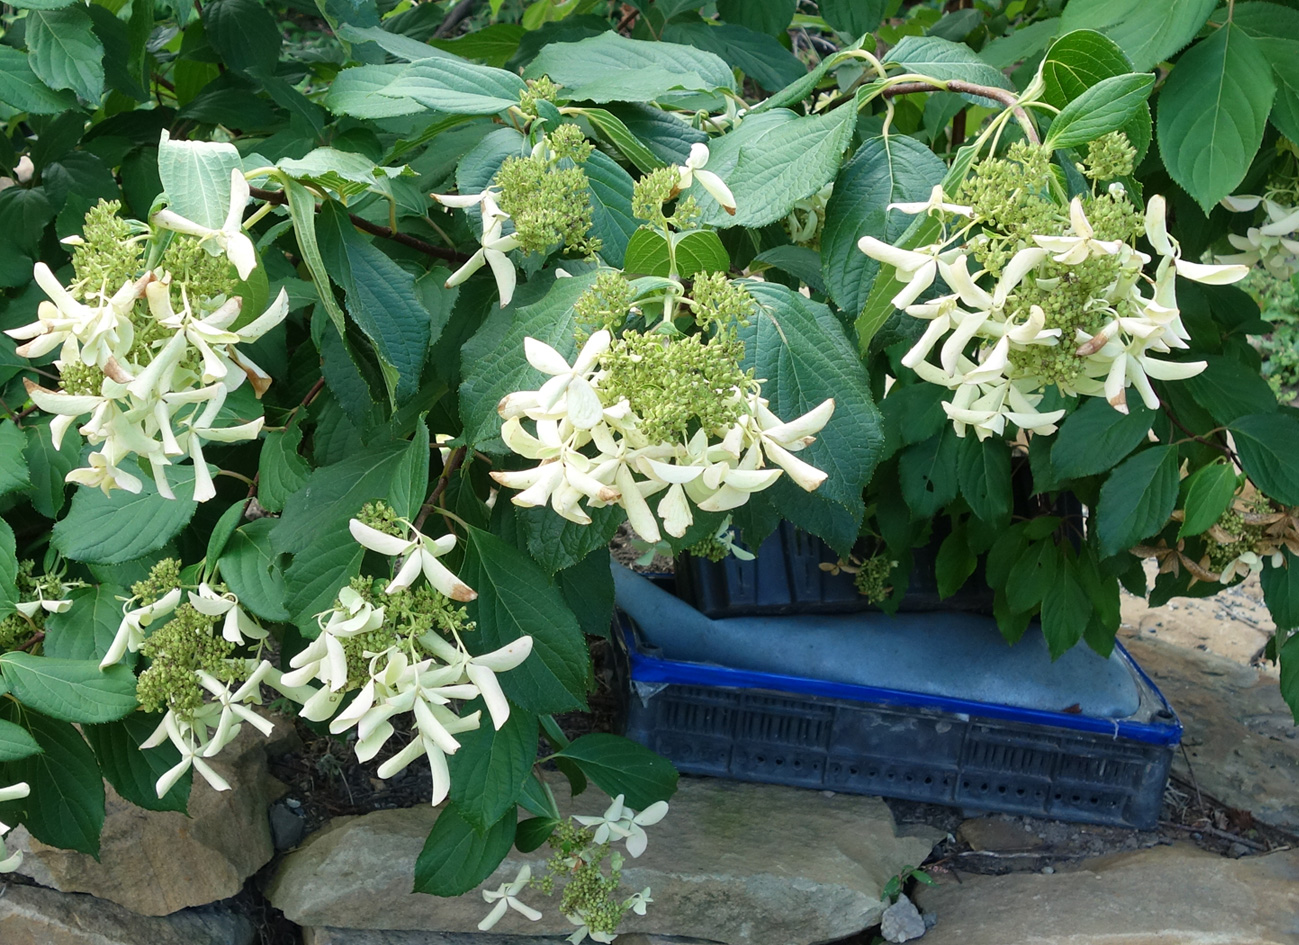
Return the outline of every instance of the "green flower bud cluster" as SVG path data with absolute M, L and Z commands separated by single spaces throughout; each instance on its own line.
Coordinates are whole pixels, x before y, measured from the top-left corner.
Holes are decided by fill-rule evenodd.
M 88 365 L 80 361 L 70 361 L 62 364 L 59 370 L 61 388 L 71 395 L 100 396 L 105 375 L 102 370 L 92 365 Z
M 43 627 L 45 610 L 38 610 L 30 618 L 17 611 L 0 619 L 0 652 L 7 651 L 24 642 Z M 45 588 L 45 580 L 34 576 L 35 561 L 28 559 L 20 562 L 15 578 L 18 600 L 24 602 L 38 599 Z M 51 596 L 58 596 L 62 589 L 56 584 L 56 588 Z
M 1097 182 L 1115 180 L 1133 174 L 1136 156 L 1136 150 L 1123 133 L 1115 131 L 1104 135 L 1090 143 L 1082 169 L 1084 174 L 1091 180 Z
M 573 304 L 578 328 L 576 336 L 578 342 L 583 344 L 592 331 L 606 329 L 615 332 L 626 320 L 632 302 L 633 288 L 620 271 L 607 269 L 600 272 L 593 283 Z
M 1265 541 L 1265 526 L 1261 524 L 1250 524 L 1245 521 L 1239 509 L 1230 506 L 1219 518 L 1212 532 L 1224 533 L 1236 539 L 1235 541 L 1219 541 L 1211 534 L 1206 534 L 1206 549 L 1211 571 L 1219 573 L 1223 571 L 1244 552 L 1256 552 L 1269 543 Z M 1270 503 L 1260 495 L 1247 505 L 1247 511 L 1261 513 L 1272 511 Z
M 555 876 L 564 876 L 566 883 L 562 892 L 560 909 L 565 915 L 579 917 L 585 921 L 589 930 L 596 933 L 615 933 L 626 910 L 616 897 L 621 877 L 621 856 L 612 853 L 610 844 L 594 845 L 592 831 L 581 827 L 570 820 L 558 825 L 548 842 L 555 852 L 547 862 L 547 874 L 533 883 L 547 895 L 553 893 Z M 610 874 L 604 875 L 603 866 L 606 857 L 611 860 Z
M 703 329 L 708 330 L 716 325 L 733 330 L 735 325 L 746 325 L 757 306 L 751 294 L 739 284 L 729 280 L 725 273 L 715 272 L 695 276 L 691 293 L 695 321 Z
M 594 151 L 594 145 L 589 142 L 579 127 L 574 124 L 562 124 L 545 136 L 546 144 L 557 160 L 568 159 L 579 165 L 585 163 Z
M 519 108 L 529 119 L 538 117 L 537 102 L 542 101 L 553 102 L 559 93 L 560 87 L 547 76 L 543 76 L 537 79 L 526 80 L 526 88 L 519 92 Z
M 89 294 L 97 295 L 102 292 L 113 293 L 126 282 L 135 280 L 143 269 L 143 250 L 130 223 L 119 216 L 121 202 L 101 200 L 87 212 L 83 228 L 83 243 L 72 248 L 72 262 L 75 275 L 74 285 L 83 299 Z
M 207 251 L 196 238 L 174 233 L 162 254 L 160 267 L 171 273 L 173 285 L 183 287 L 191 302 L 197 308 L 202 300 L 216 300 L 217 305 L 233 292 L 238 284 L 237 273 L 225 255 L 215 255 Z
M 391 536 L 404 539 L 408 531 L 408 526 L 402 522 L 394 509 L 387 502 L 380 500 L 364 503 L 357 516 L 358 520 L 366 525 Z
M 177 605 L 171 620 L 153 632 L 141 646 L 140 651 L 152 663 L 139 677 L 137 683 L 137 699 L 147 712 L 160 712 L 170 709 L 182 720 L 190 721 L 203 704 L 205 691 L 200 685 L 196 673 L 202 670 L 227 684 L 241 681 L 245 677 L 242 664 L 230 660 L 236 645 L 214 632 L 217 618 L 203 615 L 187 602 Z
M 658 228 L 669 226 L 682 230 L 690 228 L 702 213 L 691 195 L 677 201 L 672 215 L 667 216 L 664 207 L 678 196 L 680 176 L 678 169 L 670 166 L 656 169 L 635 182 L 633 189 L 632 212 L 635 217 L 646 221 L 652 226 Z
M 602 362 L 607 374 L 603 385 L 614 402 L 624 397 L 641 421 L 640 428 L 649 441 L 670 442 L 688 438 L 696 429 L 714 430 L 732 427 L 740 415 L 742 404 L 734 390 L 747 390 L 753 380 L 753 372 L 740 369 L 745 347 L 733 328 L 720 330 L 710 339 L 701 334 L 670 338 L 660 333 L 628 331 L 615 340 Z
M 497 201 L 501 209 L 510 216 L 519 246 L 525 254 L 544 253 L 561 244 L 571 253 L 592 256 L 600 247 L 600 241 L 588 236 L 592 225 L 593 213 L 586 174 L 579 165 L 561 166 L 566 157 L 556 152 L 554 160 L 549 159 L 544 146 L 529 156 L 507 158 L 493 180 L 500 191 Z M 558 140 L 567 155 L 582 155 L 582 149 L 563 128 L 572 128 L 581 136 L 575 126 L 565 125 L 545 141 Z
M 147 606 L 153 604 L 173 590 L 182 586 L 181 572 L 182 564 L 180 560 L 173 558 L 165 558 L 158 561 L 150 570 L 145 579 L 132 585 L 130 589 L 139 606 Z
M 853 579 L 854 586 L 860 594 L 873 604 L 877 604 L 885 600 L 892 593 L 891 578 L 893 570 L 897 563 L 888 557 L 886 551 L 868 559 L 860 565 Z

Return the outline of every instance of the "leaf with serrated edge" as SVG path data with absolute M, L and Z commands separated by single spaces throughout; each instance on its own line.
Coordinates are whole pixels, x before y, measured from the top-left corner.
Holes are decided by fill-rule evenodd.
M 100 670 L 97 661 L 34 656 L 20 650 L 0 655 L 0 673 L 13 696 L 27 706 L 53 718 L 71 722 L 103 722 L 118 719 L 135 710 L 135 677 L 130 669 L 120 664 Z
M 152 749 L 140 749 L 140 745 L 147 740 L 157 727 L 158 716 L 144 713 L 134 713 L 124 719 L 108 723 L 83 726 L 83 733 L 95 754 L 104 776 L 124 799 L 146 810 L 186 812 L 193 774 L 188 770 L 161 799 L 156 795 L 157 780 L 181 760 L 179 751 L 168 739 Z
M 1175 507 L 1178 491 L 1177 449 L 1173 446 L 1155 446 L 1141 451 L 1123 462 L 1112 471 L 1101 489 L 1096 512 L 1098 536 L 1102 553 L 1107 556 L 1118 554 L 1160 530 Z
M 485 830 L 514 808 L 535 760 L 538 743 L 536 717 L 513 707 L 508 719 L 498 732 L 486 720 L 478 729 L 459 735 L 460 749 L 448 758 L 451 781 L 450 798 L 466 821 L 477 830 Z M 480 703 L 472 703 L 465 712 L 482 707 Z
M 1232 503 L 1237 487 L 1237 476 L 1231 468 L 1221 463 L 1201 468 L 1188 478 L 1184 507 L 1185 517 L 1179 532 L 1179 538 L 1192 536 L 1200 534 L 1213 525 Z
M 1266 495 L 1289 506 L 1299 505 L 1299 468 L 1294 460 L 1299 456 L 1299 420 L 1290 414 L 1272 413 L 1246 416 L 1236 420 L 1229 426 L 1243 469 L 1251 481 Z
M 152 481 L 145 479 L 142 491 L 136 495 L 118 489 L 107 495 L 96 489 L 83 487 L 75 491 L 68 514 L 53 526 L 52 545 L 65 556 L 74 560 L 92 563 L 115 564 L 139 558 L 161 547 L 187 525 L 198 506 L 190 497 L 193 493 L 193 470 L 190 466 L 172 467 L 167 477 L 177 498 L 167 499 L 158 494 Z
M 413 891 L 440 896 L 457 896 L 472 890 L 491 874 L 505 857 L 514 842 L 517 816 L 513 809 L 480 834 L 462 817 L 456 804 L 448 804 L 441 811 L 415 863 Z
M 639 811 L 658 801 L 667 801 L 675 792 L 679 775 L 671 762 L 645 747 L 618 735 L 606 734 L 589 734 L 576 739 L 556 755 L 573 761 L 591 781 L 612 797 L 623 795 L 628 806 Z

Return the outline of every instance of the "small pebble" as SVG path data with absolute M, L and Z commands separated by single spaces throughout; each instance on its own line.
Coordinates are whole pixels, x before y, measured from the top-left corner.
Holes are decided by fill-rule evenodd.
M 1040 872 L 1044 874 L 1054 874 L 1055 870 L 1052 866 L 1043 866 Z

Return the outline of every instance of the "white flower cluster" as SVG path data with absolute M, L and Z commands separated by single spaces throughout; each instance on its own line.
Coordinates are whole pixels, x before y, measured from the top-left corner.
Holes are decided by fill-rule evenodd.
M 1151 356 L 1189 346 L 1175 295 L 1175 275 L 1210 284 L 1233 283 L 1248 274 L 1246 266 L 1207 266 L 1182 259 L 1178 244 L 1165 230 L 1165 199 L 1155 194 L 1145 212 L 1145 235 L 1161 258 L 1153 280 L 1142 272 L 1152 258 L 1122 241 L 1098 239 L 1078 197 L 1071 201 L 1067 233 L 1039 236 L 1014 254 L 993 286 L 981 287 L 982 271 L 970 272 L 971 244 L 966 239 L 970 226 L 958 230 L 956 237 L 909 251 L 867 236 L 858 245 L 866 255 L 896 267 L 896 277 L 907 285 L 891 300 L 894 306 L 931 324 L 901 361 L 926 381 L 949 388 L 955 396 L 943 406 L 960 436 L 972 427 L 979 438 L 1003 434 L 1007 421 L 1027 430 L 1050 434 L 1065 411 L 1038 411 L 1045 387 L 1053 382 L 1066 395 L 1104 396 L 1119 411 L 1127 411 L 1126 387 L 1135 387 L 1147 407 L 1159 406 L 1149 378 L 1174 381 L 1202 372 L 1206 362 L 1171 362 Z M 1042 305 L 1025 303 L 1026 298 L 1048 299 L 1075 268 L 1098 256 L 1115 260 L 1115 276 L 1085 303 L 1086 311 L 1101 314 L 1099 331 L 1074 331 L 1068 338 L 1060 327 L 1050 327 Z M 1070 346 L 1082 365 L 1075 375 L 1045 377 L 1017 355 L 1034 347 Z M 947 203 L 937 187 L 928 202 L 889 205 L 906 213 L 928 212 L 957 217 L 970 216 L 971 208 Z M 915 301 L 940 277 L 950 291 L 930 302 Z M 926 360 L 941 340 L 939 364 Z
M 571 366 L 553 347 L 530 337 L 524 340 L 528 363 L 550 377 L 538 390 L 518 391 L 503 397 L 497 410 L 505 420 L 500 435 L 511 450 L 540 464 L 527 470 L 491 472 L 493 479 L 506 488 L 523 490 L 511 500 L 522 508 L 548 504 L 565 519 L 584 525 L 591 521 L 582 500 L 592 508 L 620 505 L 637 533 L 650 543 L 661 539 L 659 527 L 646 498 L 667 490 L 655 509 L 667 534 L 680 538 L 694 521 L 690 503 L 707 512 L 722 512 L 744 505 L 752 494 L 770 487 L 784 471 L 807 492 L 818 488 L 827 474 L 793 455 L 812 443 L 835 409 L 831 398 L 797 419 L 785 423 L 771 412 L 759 389 L 730 392 L 740 409 L 737 423 L 725 430 L 699 430 L 685 442 L 651 442 L 638 428 L 640 421 L 625 398 L 615 401 L 600 385 L 606 374 L 600 366 L 613 341 L 609 330 L 593 332 Z M 535 436 L 522 427 L 523 417 L 535 422 Z M 582 451 L 593 444 L 594 456 Z
M 11 828 L 0 822 L 0 873 L 12 872 L 21 865 L 23 858 L 23 851 L 16 851 L 12 854 L 8 854 L 2 837 Z M 16 800 L 26 797 L 30 794 L 30 786 L 25 782 L 21 782 L 7 787 L 0 787 L 0 802 Z
M 446 798 L 451 782 L 446 757 L 461 747 L 454 735 L 479 728 L 481 712 L 458 716 L 451 705 L 481 697 L 497 731 L 509 718 L 510 707 L 495 674 L 518 667 L 531 652 L 533 639 L 526 635 L 492 652 L 471 657 L 457 635 L 453 644 L 433 629 L 415 639 L 392 634 L 383 648 L 364 648 L 361 653 L 367 664 L 364 679 L 354 679 L 348 664 L 347 645 L 385 628 L 385 607 L 372 605 L 351 587 L 340 589 L 337 607 L 318 616 L 321 635 L 291 660 L 291 671 L 280 680 L 292 697 L 304 703 L 300 715 L 315 722 L 331 719 L 348 691 L 360 689 L 350 704 L 330 722 L 330 732 L 337 735 L 356 727 L 355 756 L 363 762 L 373 759 L 397 730 L 390 720 L 399 714 L 412 713 L 414 739 L 379 767 L 378 777 L 390 778 L 423 754 L 428 760 L 432 775 L 434 805 Z M 409 525 L 411 539 L 400 539 L 353 519 L 349 522 L 352 535 L 362 546 L 385 555 L 406 555 L 385 594 L 411 587 L 421 571 L 434 589 L 451 600 L 473 600 L 477 594 L 436 559 L 456 545 L 453 534 L 432 540 Z M 324 685 L 315 692 L 306 688 L 314 680 Z
M 158 779 L 154 788 L 161 799 L 190 768 L 197 770 L 216 791 L 230 790 L 230 784 L 207 763 L 237 737 L 246 721 L 267 736 L 273 731 L 273 724 L 249 708 L 248 704 L 261 705 L 261 684 L 278 685 L 280 674 L 269 661 L 230 659 L 225 662 L 247 678 L 232 692 L 229 684 L 203 669 L 196 670 L 195 677 L 205 696 L 200 708 L 182 714 L 169 707 L 154 732 L 140 747 L 145 750 L 169 740 L 181 754 L 181 760 Z M 234 593 L 216 591 L 202 582 L 194 592 L 175 587 L 154 602 L 126 610 L 110 648 L 100 663 L 101 670 L 119 662 L 127 652 L 139 652 L 153 625 L 166 623 L 184 600 L 203 617 L 222 618 L 222 639 L 237 645 L 245 644 L 245 638 L 262 641 L 269 634 L 244 611 Z
M 1220 204 L 1233 212 L 1253 212 L 1262 206 L 1266 219 L 1260 225 L 1249 227 L 1245 235 L 1229 234 L 1228 239 L 1240 253 L 1215 256 L 1215 262 L 1248 266 L 1259 265 L 1271 275 L 1280 280 L 1290 280 L 1299 270 L 1299 207 L 1286 204 L 1277 199 L 1282 194 L 1274 193 L 1266 196 L 1250 195 L 1227 196 Z
M 77 430 L 97 450 L 89 455 L 88 466 L 68 472 L 67 480 L 109 491 L 119 488 L 138 494 L 143 482 L 121 464 L 130 457 L 147 459 L 161 495 L 174 498 L 165 470 L 179 457 L 193 460 L 195 501 L 206 501 L 216 494 L 203 453 L 204 442 L 230 443 L 257 438 L 264 418 L 228 426 L 217 426 L 227 395 L 248 379 L 259 398 L 271 382 L 269 376 L 235 347 L 256 340 L 287 317 L 289 299 L 283 290 L 264 313 L 239 329 L 232 328 L 242 311 L 240 297 L 192 298 L 164 269 L 151 270 L 111 291 L 109 287 L 85 293 L 85 301 L 78 301 L 43 262 L 35 264 L 35 280 L 50 299 L 39 304 L 37 321 L 5 333 L 25 342 L 16 352 L 33 359 L 58 349 L 56 365 L 66 377 L 92 369 L 94 390 L 50 390 L 26 380 L 28 394 L 39 408 L 55 415 L 50 431 L 56 449 L 77 418 L 90 416 Z M 153 220 L 157 226 L 209 239 L 224 250 L 243 278 L 256 264 L 251 242 L 238 226 L 250 190 L 238 170 L 232 174 L 232 199 L 228 223 L 219 231 L 208 230 L 165 210 Z

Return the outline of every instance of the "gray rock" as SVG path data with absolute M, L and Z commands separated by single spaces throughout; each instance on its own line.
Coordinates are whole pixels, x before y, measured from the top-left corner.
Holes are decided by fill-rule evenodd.
M 1277 679 L 1221 657 L 1143 637 L 1123 640 L 1125 645 L 1173 705 L 1185 726 L 1184 742 L 1199 789 L 1232 807 L 1246 810 L 1265 823 L 1293 832 L 1299 831 L 1299 742 L 1291 713 L 1281 697 Z M 1173 771 L 1185 779 L 1190 780 L 1181 752 L 1174 754 Z
M 923 936 L 927 930 L 926 922 L 910 899 L 903 893 L 895 903 L 885 910 L 881 920 L 881 934 L 886 941 L 893 943 L 903 943 Z
M 449 933 L 406 931 L 320 928 L 304 930 L 303 945 L 565 945 L 565 938 L 556 936 L 500 935 L 493 933 Z M 632 933 L 618 936 L 617 941 L 625 945 L 714 945 L 704 940 Z
M 654 901 L 645 917 L 627 916 L 624 931 L 700 938 L 736 945 L 804 945 L 847 937 L 879 922 L 886 905 L 880 900 L 882 886 L 902 869 L 922 861 L 941 834 L 927 827 L 902 835 L 881 799 L 707 779 L 683 779 L 665 820 L 651 829 L 648 852 L 623 867 L 624 888 L 632 892 L 650 886 Z M 437 815 L 431 807 L 376 812 L 335 822 L 285 858 L 266 895 L 292 921 L 305 927 L 416 930 L 431 932 L 473 932 L 488 909 L 477 891 L 452 899 L 410 893 L 413 864 Z M 525 898 L 546 914 L 535 924 L 510 912 L 495 932 L 556 935 L 573 931 L 552 900 L 535 894 Z M 492 888 L 512 879 L 523 862 L 541 872 L 546 850 L 526 856 L 513 853 L 482 888 Z M 592 790 L 572 803 L 575 813 L 600 813 L 608 800 Z
M 254 925 L 245 917 L 219 905 L 184 910 L 167 917 L 142 916 L 109 902 L 86 895 L 62 893 L 44 888 L 9 884 L 0 898 L 0 941 L 7 945 L 251 945 L 254 939 Z
M 961 884 L 950 881 L 917 890 L 916 900 L 925 911 L 941 913 L 942 921 L 926 935 L 925 945 L 1006 945 L 1013 942 L 1040 945 L 1277 945 L 1299 944 L 1299 849 L 1231 861 L 1180 843 L 1091 861 L 1074 870 L 1061 870 L 1052 875 L 1019 872 L 1000 876 L 963 875 Z
M 272 805 L 269 812 L 270 827 L 274 846 L 277 851 L 285 851 L 293 848 L 300 844 L 306 832 L 306 818 L 300 807 L 294 808 L 281 799 Z
M 266 808 L 284 789 L 267 771 L 267 740 L 249 725 L 211 764 L 233 786 L 231 791 L 216 792 L 200 777 L 195 777 L 188 804 L 189 817 L 177 812 L 144 811 L 127 802 L 107 785 L 107 814 L 101 836 L 100 861 L 87 855 L 46 845 L 19 827 L 6 837 L 7 847 L 26 852 L 19 872 L 43 886 L 66 892 L 85 892 L 143 915 L 159 916 L 228 898 L 239 892 L 247 878 L 268 862 L 274 853 Z

